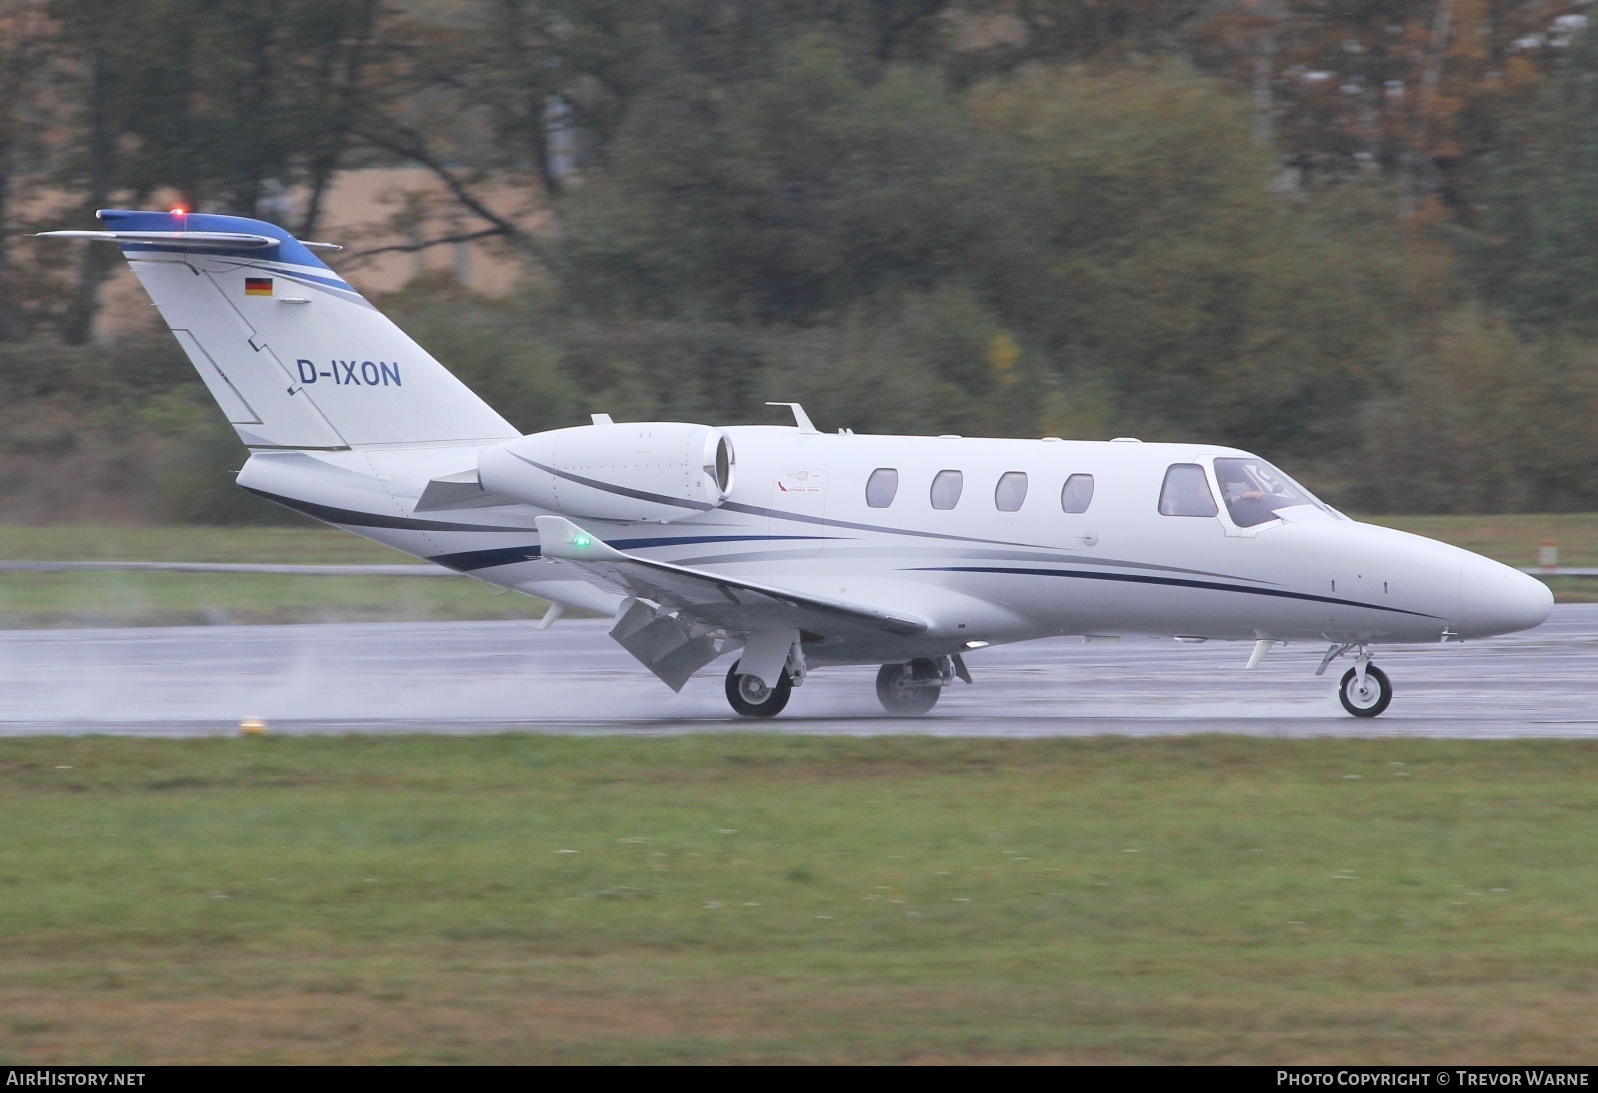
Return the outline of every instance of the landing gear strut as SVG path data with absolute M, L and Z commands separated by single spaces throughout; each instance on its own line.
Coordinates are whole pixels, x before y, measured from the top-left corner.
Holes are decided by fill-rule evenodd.
M 884 665 L 879 672 L 876 685 L 879 700 L 886 711 L 895 715 L 916 716 L 929 712 L 939 700 L 945 679 L 945 666 L 949 678 L 953 678 L 954 670 L 947 657 L 937 659 L 919 658 L 906 663 Z
M 1355 651 L 1355 665 L 1344 674 L 1339 685 L 1339 698 L 1346 711 L 1356 717 L 1368 718 L 1380 715 L 1390 704 L 1393 692 L 1392 685 L 1384 672 L 1370 663 L 1371 655 L 1365 643 L 1332 644 L 1326 653 L 1316 674 L 1323 674 L 1332 661 L 1350 651 Z
M 735 662 L 729 670 L 725 685 L 726 696 L 735 713 L 748 717 L 773 717 L 784 709 L 790 697 L 793 685 L 792 680 L 786 670 L 780 673 L 777 685 L 769 688 L 758 676 L 739 673 L 740 662 Z

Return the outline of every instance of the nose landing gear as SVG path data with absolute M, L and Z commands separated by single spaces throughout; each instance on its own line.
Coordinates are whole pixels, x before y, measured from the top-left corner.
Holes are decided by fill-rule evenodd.
M 1372 665 L 1366 665 L 1362 681 L 1358 668 L 1349 668 L 1342 678 L 1339 690 L 1339 698 L 1346 711 L 1354 716 L 1368 718 L 1378 716 L 1386 709 L 1392 699 L 1392 686 L 1386 674 L 1380 669 Z
M 1390 681 L 1384 672 L 1370 663 L 1371 655 L 1365 643 L 1332 644 L 1328 650 L 1316 674 L 1322 675 L 1333 660 L 1352 650 L 1356 651 L 1355 666 L 1348 669 L 1341 679 L 1338 692 L 1340 701 L 1347 712 L 1356 717 L 1369 718 L 1377 716 L 1386 710 L 1392 699 L 1393 689 Z

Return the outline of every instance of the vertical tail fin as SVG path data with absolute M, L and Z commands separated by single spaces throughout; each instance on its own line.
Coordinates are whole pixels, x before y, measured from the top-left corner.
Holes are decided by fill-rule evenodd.
M 221 215 L 101 210 L 106 231 L 44 233 L 48 235 L 102 239 L 116 242 L 218 403 L 246 445 L 257 448 L 332 448 L 502 440 L 520 433 L 285 230 L 262 221 Z

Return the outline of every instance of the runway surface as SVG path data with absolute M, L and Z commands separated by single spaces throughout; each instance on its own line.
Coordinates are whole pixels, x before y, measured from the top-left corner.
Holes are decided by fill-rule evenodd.
M 1313 675 L 1322 646 L 1279 647 L 1255 671 L 1244 671 L 1249 643 L 1180 644 L 1173 641 L 1129 638 L 1114 646 L 1063 639 L 981 650 L 967 657 L 976 685 L 954 684 L 927 718 L 895 719 L 880 712 L 871 667 L 815 671 L 776 720 L 750 721 L 732 715 L 721 692 L 727 658 L 710 666 L 674 696 L 607 637 L 608 621 L 567 621 L 546 632 L 515 622 L 0 631 L 0 735 L 67 733 L 179 736 L 236 733 L 242 718 L 264 719 L 272 732 L 540 732 L 649 734 L 748 730 L 861 735 L 901 733 L 964 736 L 1160 735 L 1217 732 L 1288 736 L 1598 737 L 1598 605 L 1559 605 L 1546 625 L 1523 634 L 1473 643 L 1380 649 L 1375 661 L 1392 677 L 1396 694 L 1388 713 L 1374 720 L 1349 718 L 1335 699 L 1335 684 L 1349 662 L 1340 660 L 1323 678 Z

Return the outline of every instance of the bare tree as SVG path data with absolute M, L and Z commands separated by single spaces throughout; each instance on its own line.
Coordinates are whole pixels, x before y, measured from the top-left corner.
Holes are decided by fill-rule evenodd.
M 24 171 L 37 172 L 38 141 L 46 110 L 43 88 L 51 60 L 47 46 L 55 27 L 45 10 L 42 0 L 0 0 L 0 343 L 20 334 L 20 325 L 13 310 L 17 294 L 13 285 L 11 238 L 16 229 L 14 203 Z
M 310 238 L 316 234 L 323 211 L 326 192 L 351 137 L 358 111 L 363 104 L 364 79 L 374 51 L 374 34 L 379 13 L 379 0 L 361 0 L 344 8 L 347 21 L 344 34 L 332 35 L 318 54 L 313 85 L 315 99 L 329 105 L 326 124 L 319 128 L 308 152 L 306 173 L 308 199 L 299 230 L 302 237 Z
M 103 208 L 107 203 L 111 192 L 113 161 L 112 82 L 109 59 L 103 46 L 96 45 L 88 59 L 89 81 L 87 111 L 87 204 L 90 209 Z M 78 281 L 63 333 L 64 339 L 70 344 L 84 344 L 90 340 L 98 307 L 100 288 L 108 272 L 105 249 L 99 246 L 84 246 L 81 252 Z

